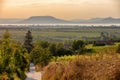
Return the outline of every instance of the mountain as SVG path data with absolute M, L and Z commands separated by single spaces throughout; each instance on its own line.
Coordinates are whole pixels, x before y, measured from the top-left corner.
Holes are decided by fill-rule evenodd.
M 30 17 L 26 19 L 0 19 L 0 24 L 110 24 L 115 23 L 116 24 L 120 24 L 120 18 L 114 18 L 110 17 L 104 18 L 94 18 L 86 20 L 85 19 L 81 19 L 69 20 L 70 21 L 66 20 L 60 19 L 50 16 L 34 16 Z
M 105 18 L 94 18 L 87 20 L 78 20 L 80 19 L 76 20 L 72 20 L 72 22 L 79 23 L 98 23 L 102 24 L 113 23 L 117 23 L 118 24 L 119 23 L 120 25 L 120 18 L 116 18 L 109 17 Z
M 23 23 L 36 24 L 51 24 L 64 23 L 70 23 L 70 22 L 65 20 L 54 18 L 56 17 L 48 16 L 33 16 L 29 18 L 19 22 L 17 23 Z
M 101 21 L 103 22 L 108 23 L 120 23 L 120 18 L 116 18 L 108 17 L 109 18 L 105 18 Z

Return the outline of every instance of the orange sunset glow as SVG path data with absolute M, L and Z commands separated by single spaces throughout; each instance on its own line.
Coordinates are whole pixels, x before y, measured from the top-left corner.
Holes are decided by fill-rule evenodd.
M 30 16 L 44 16 L 48 15 L 57 17 L 63 19 L 70 19 L 83 18 L 81 19 L 100 17 L 110 17 L 108 16 L 115 17 L 120 17 L 119 4 L 117 1 L 118 0 L 4 0 L 0 0 L 1 10 L 0 14 L 0 18 L 26 18 Z

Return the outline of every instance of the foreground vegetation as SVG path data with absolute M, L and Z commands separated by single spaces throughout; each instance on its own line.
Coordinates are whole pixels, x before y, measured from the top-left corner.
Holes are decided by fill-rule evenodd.
M 22 46 L 20 43 L 15 42 L 10 39 L 10 35 L 8 31 L 6 31 L 6 33 L 4 35 L 2 40 L 0 44 L 0 80 L 25 80 L 26 78 L 26 74 L 24 73 L 28 72 L 29 68 L 29 56 L 27 52 Z
M 112 43 L 112 44 L 105 43 L 105 44 L 101 46 L 101 43 L 98 44 L 99 41 L 95 43 L 90 42 L 81 40 L 68 41 L 64 42 L 58 42 L 38 41 L 33 41 L 33 39 L 32 32 L 28 30 L 24 38 L 25 39 L 22 43 L 14 41 L 9 37 L 11 37 L 8 31 L 9 30 L 7 30 L 0 42 L 0 80 L 8 79 L 9 80 L 24 80 L 27 78 L 26 77 L 25 73 L 29 71 L 29 66 L 30 62 L 34 63 L 35 65 L 35 70 L 38 71 L 44 70 L 43 76 L 43 80 L 91 80 L 119 80 L 120 78 L 120 68 L 119 70 L 120 64 L 120 47 L 119 43 L 114 43 L 115 42 L 113 39 L 113 43 L 112 41 L 109 35 L 105 33 L 101 33 L 101 37 L 98 39 L 101 39 L 106 42 L 106 41 Z
M 65 60 L 62 61 L 52 62 L 46 67 L 45 67 L 42 79 L 45 80 L 120 80 L 120 55 L 116 54 L 99 54 L 95 55 L 91 55 L 91 56 L 86 55 L 76 56 L 76 58 L 69 60 L 65 61 Z

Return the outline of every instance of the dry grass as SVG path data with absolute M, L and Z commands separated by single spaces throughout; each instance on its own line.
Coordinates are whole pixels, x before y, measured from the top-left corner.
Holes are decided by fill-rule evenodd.
M 81 56 L 77 56 L 79 57 L 75 59 L 70 61 L 54 62 L 50 63 L 44 70 L 44 72 L 42 77 L 43 79 L 41 80 L 120 80 L 120 56 L 117 54 L 102 54 L 104 55 L 100 55 L 86 56 L 88 55 Z

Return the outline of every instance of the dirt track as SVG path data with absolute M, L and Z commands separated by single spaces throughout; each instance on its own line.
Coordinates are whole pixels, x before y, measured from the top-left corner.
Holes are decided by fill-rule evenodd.
M 35 72 L 35 69 L 34 64 L 30 64 L 30 72 L 29 72 L 26 74 L 27 76 L 26 80 L 41 80 L 41 72 Z

